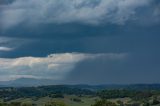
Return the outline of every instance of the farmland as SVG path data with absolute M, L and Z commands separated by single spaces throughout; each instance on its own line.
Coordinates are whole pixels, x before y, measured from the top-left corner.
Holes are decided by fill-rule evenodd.
M 120 86 L 97 86 L 77 85 L 52 85 L 50 86 L 27 87 L 6 87 L 0 88 L 0 97 L 1 99 L 0 106 L 159 106 L 160 104 L 160 89 L 159 85 L 132 85 L 126 86 L 128 85 Z

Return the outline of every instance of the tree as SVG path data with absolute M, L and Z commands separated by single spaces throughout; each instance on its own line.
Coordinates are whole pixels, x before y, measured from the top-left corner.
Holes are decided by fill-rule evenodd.
M 47 103 L 46 102 L 45 106 L 65 106 L 67 105 L 63 102 L 52 101 Z
M 122 101 L 118 100 L 117 103 L 119 106 L 124 106 L 124 103 Z
M 95 101 L 97 102 L 93 105 L 90 106 L 118 106 L 114 103 L 106 100 L 98 100 L 100 101 Z
M 160 103 L 157 98 L 158 97 L 154 97 L 152 103 L 152 105 L 155 105 L 160 104 Z
M 11 106 L 21 106 L 21 102 L 12 102 L 8 105 Z
M 20 104 L 22 105 L 20 106 L 32 106 L 34 105 L 30 102 L 25 102 Z

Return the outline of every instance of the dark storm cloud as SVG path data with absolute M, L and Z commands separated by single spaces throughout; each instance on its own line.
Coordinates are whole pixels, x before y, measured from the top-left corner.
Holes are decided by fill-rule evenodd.
M 160 43 L 160 4 L 159 0 L 13 0 L 12 2 L 8 2 L 5 0 L 0 0 L 0 60 L 2 67 L 7 71 L 0 70 L 3 73 L 8 73 L 1 77 L 1 80 L 9 80 L 4 78 L 9 75 L 10 76 L 10 80 L 23 77 L 32 78 L 39 78 L 43 77 L 35 72 L 38 70 L 40 74 L 45 72 L 46 76 L 51 73 L 47 73 L 48 65 L 50 65 L 50 61 L 55 62 L 49 57 L 45 56 L 56 53 L 61 60 L 65 59 L 61 54 L 69 53 L 68 59 L 72 58 L 76 59 L 70 64 L 66 62 L 70 67 L 62 71 L 68 76 L 65 76 L 66 80 L 62 80 L 62 83 L 88 83 L 92 84 L 109 83 L 158 83 L 160 80 L 158 76 L 159 75 L 160 63 L 160 51 L 159 47 Z M 78 58 L 74 58 L 75 54 L 72 52 L 76 52 L 83 55 L 90 54 L 94 57 L 100 54 L 107 54 L 101 57 L 93 59 L 86 59 L 73 63 Z M 28 72 L 18 75 L 17 69 L 21 69 L 28 69 Z M 60 64 L 56 70 L 59 73 L 62 64 Z M 37 69 L 39 67 L 31 67 L 34 66 L 42 66 L 43 70 Z M 111 54 L 118 58 L 110 58 Z M 27 64 L 20 64 L 19 60 Z M 125 54 L 122 59 L 118 57 Z M 13 68 L 15 72 L 11 72 Z M 62 72 L 61 77 L 64 77 Z M 40 63 L 37 61 L 40 59 Z M 56 77 L 56 74 L 52 76 Z M 33 71 L 33 76 L 31 71 Z M 32 61 L 33 58 L 34 64 Z M 47 61 L 43 61 L 47 59 Z
M 74 84 L 78 83 L 81 84 L 118 84 L 143 83 L 160 83 L 159 74 L 160 74 L 159 69 L 160 60 L 159 62 L 160 57 L 156 58 L 158 57 L 151 55 L 150 54 L 151 58 L 146 57 L 150 55 L 145 56 L 142 54 L 134 55 L 136 54 L 131 54 L 124 58 L 119 60 L 115 59 L 111 60 L 106 58 L 105 57 L 94 60 L 83 61 L 78 64 L 77 65 L 77 66 L 67 78 L 66 77 L 65 83 L 69 83 Z
M 107 0 L 93 0 L 95 1 L 90 0 L 86 1 L 86 0 L 69 0 L 64 1 L 50 0 L 46 1 L 40 0 L 15 0 L 10 3 L 5 3 L 1 6 L 0 19 L 0 26 L 1 24 L 0 32 L 1 36 L 28 38 L 34 39 L 40 38 L 44 39 L 45 38 L 53 39 L 60 38 L 69 38 L 71 39 L 76 37 L 97 36 L 107 36 L 124 35 L 128 34 L 133 35 L 133 33 L 137 33 L 148 34 L 144 31 L 150 29 L 145 26 L 155 26 L 150 28 L 151 33 L 157 31 L 159 26 L 159 16 L 160 4 L 158 0 L 111 0 L 105 1 Z M 64 15 L 63 17 L 60 15 Z
M 158 26 L 142 28 L 143 27 L 139 27 L 133 26 L 135 27 L 128 26 L 124 26 L 126 27 L 116 28 L 110 27 L 109 30 L 105 29 L 106 28 L 99 29 L 99 28 L 90 30 L 92 29 L 85 27 L 84 32 L 83 30 L 82 32 L 83 28 L 78 29 L 82 31 L 73 32 L 75 33 L 73 35 L 69 35 L 64 33 L 64 35 L 59 35 L 60 32 L 54 35 L 49 35 L 47 36 L 48 33 L 46 31 L 46 35 L 44 32 L 40 37 L 40 35 L 36 37 L 33 35 L 34 37 L 30 36 L 29 39 L 33 41 L 28 43 L 22 46 L 21 45 L 16 49 L 18 50 L 14 51 L 8 52 L 0 56 L 2 57 L 6 57 L 35 56 L 46 56 L 46 54 L 58 53 L 71 52 L 93 53 L 109 53 L 138 52 L 149 52 L 153 51 L 155 52 L 159 52 L 159 49 L 157 49 L 159 44 L 159 38 L 160 40 L 159 33 L 160 27 Z M 18 42 L 14 42 L 18 44 L 20 43 Z M 87 31 L 88 28 L 88 33 Z
M 28 24 L 29 26 L 36 25 L 42 23 L 54 23 L 61 24 L 65 23 L 78 22 L 88 24 L 96 25 L 102 23 L 108 23 L 123 24 L 127 21 L 129 20 L 133 20 L 135 15 L 136 15 L 136 9 L 149 5 L 152 0 L 140 0 L 142 1 L 136 0 L 86 0 L 46 0 L 48 1 L 40 0 L 15 0 L 15 1 L 3 7 L 0 15 L 1 23 L 2 24 L 1 28 L 7 29 L 13 27 L 22 23 Z

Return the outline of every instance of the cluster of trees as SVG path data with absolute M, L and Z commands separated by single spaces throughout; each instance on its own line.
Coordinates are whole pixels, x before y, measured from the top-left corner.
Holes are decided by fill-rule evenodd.
M 97 96 L 101 98 L 101 100 L 94 102 L 96 103 L 90 106 L 150 106 L 160 104 L 160 102 L 157 97 L 157 95 L 160 95 L 160 90 L 146 90 L 120 89 L 101 90 L 97 91 L 87 89 L 79 88 L 71 86 L 61 85 L 55 85 L 53 86 L 48 86 L 34 87 L 30 87 L 12 88 L 0 88 L 0 98 L 4 100 L 4 103 L 0 103 L 0 106 L 37 106 L 36 104 L 30 103 L 13 102 L 9 103 L 8 101 L 15 99 L 22 98 L 32 98 L 36 101 L 39 98 L 49 96 L 47 97 L 56 98 L 64 98 L 64 95 L 76 95 L 80 97 L 84 95 Z M 139 102 L 125 103 L 124 103 L 121 101 L 114 102 L 108 101 L 106 100 L 113 98 L 126 98 L 124 97 L 128 97 L 130 98 L 134 101 L 138 101 Z M 60 102 L 50 101 L 45 104 L 45 106 L 65 106 L 67 105 L 62 102 Z M 77 98 L 72 98 L 71 100 L 75 102 L 83 102 L 81 99 Z M 152 100 L 152 102 L 148 102 L 151 97 L 155 97 Z
M 104 99 L 103 100 L 95 101 L 97 102 L 93 105 L 90 106 L 117 106 L 117 104 L 113 102 L 108 101 Z
M 62 94 L 57 94 L 59 93 L 55 94 L 49 94 L 49 97 L 52 98 L 64 98 L 64 95 Z
M 0 106 L 39 106 L 36 104 L 34 104 L 30 102 L 22 102 L 24 103 L 20 102 L 13 102 L 9 103 L 0 103 Z M 44 106 L 68 106 L 63 102 L 51 101 L 46 103 L 45 102 Z
M 83 101 L 79 98 L 71 98 L 71 101 L 77 102 L 81 102 Z
M 154 95 L 155 95 L 155 91 L 154 93 L 151 91 L 146 91 L 132 90 L 127 90 L 121 89 L 123 90 L 120 89 L 118 90 L 103 90 L 97 93 L 97 95 L 103 99 L 118 98 L 130 97 L 131 98 L 135 100 L 139 100 L 148 98 Z
M 0 98 L 4 99 L 4 101 L 9 101 L 14 99 L 23 98 L 32 98 L 34 97 L 39 98 L 48 96 L 54 98 L 61 97 L 62 99 L 64 94 L 71 95 L 93 95 L 96 93 L 90 90 L 78 88 L 71 87 L 63 85 L 56 85 L 54 86 L 50 86 L 34 87 L 29 87 L 13 88 L 1 88 L 0 91 Z
M 115 90 L 103 90 L 98 92 L 97 95 L 103 100 L 98 101 L 93 105 L 91 106 L 149 106 L 160 105 L 160 100 L 157 98 L 160 94 L 159 90 L 139 90 L 123 89 L 119 89 Z M 110 99 L 121 98 L 125 98 L 125 97 L 131 98 L 132 102 L 128 103 L 124 103 L 121 101 L 117 101 L 117 103 L 113 103 L 105 100 Z
M 12 102 L 10 103 L 0 103 L 0 106 L 38 106 L 35 104 L 33 104 L 29 102 L 24 103 L 18 102 Z
M 68 106 L 63 102 L 62 102 L 58 101 L 60 102 L 52 101 L 47 103 L 46 102 L 45 106 Z
M 158 105 L 159 106 L 160 105 L 160 101 L 158 101 L 155 97 L 152 101 L 152 102 L 147 101 L 143 101 L 139 102 L 138 101 L 134 101 L 127 103 L 125 103 L 119 100 L 115 102 L 107 101 L 106 99 L 102 99 L 95 102 L 96 103 L 90 106 L 157 106 Z
M 160 90 L 142 90 L 124 89 L 110 90 L 106 90 L 98 91 L 98 94 L 96 90 L 93 90 L 85 89 L 81 86 L 76 86 L 60 85 L 54 85 L 52 86 L 46 86 L 34 87 L 30 87 L 12 88 L 0 88 L 0 98 L 1 98 L 7 101 L 20 98 L 31 98 L 36 97 L 38 98 L 48 96 L 54 98 L 59 97 L 63 98 L 64 93 L 65 94 L 70 95 L 88 95 L 99 96 L 99 97 L 107 99 L 112 98 L 120 98 L 129 97 L 136 100 L 137 99 L 147 98 L 157 94 L 160 95 Z
M 53 86 L 46 86 L 38 87 L 38 88 L 48 92 L 48 93 L 52 93 L 57 94 L 57 93 L 61 94 L 65 94 L 74 95 L 72 94 L 77 95 L 90 95 L 94 94 L 94 92 L 90 90 L 81 88 L 74 87 L 65 85 L 55 85 Z

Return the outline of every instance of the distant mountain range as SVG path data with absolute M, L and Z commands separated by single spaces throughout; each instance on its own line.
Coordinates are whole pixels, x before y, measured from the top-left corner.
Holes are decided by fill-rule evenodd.
M 89 85 L 83 84 L 85 85 L 81 84 L 73 85 L 61 84 L 57 82 L 52 80 L 42 79 L 41 80 L 26 78 L 23 78 L 19 79 L 11 81 L 0 81 L 0 87 L 30 87 L 43 86 L 47 86 L 62 85 L 70 87 L 84 89 L 95 90 L 110 89 L 132 89 L 139 90 L 150 89 L 148 90 L 153 89 L 151 90 L 155 89 L 158 90 L 156 89 L 160 89 L 160 84 L 129 84 L 131 85 L 127 84 L 126 85 L 124 84 L 125 85 L 118 84 L 120 85 L 116 84 L 112 84 L 100 85 Z
M 24 87 L 37 86 L 46 85 L 50 85 L 54 83 L 55 82 L 51 80 L 41 79 L 34 79 L 26 78 L 22 78 L 20 79 L 19 79 L 11 81 L 0 81 L 0 87 Z

